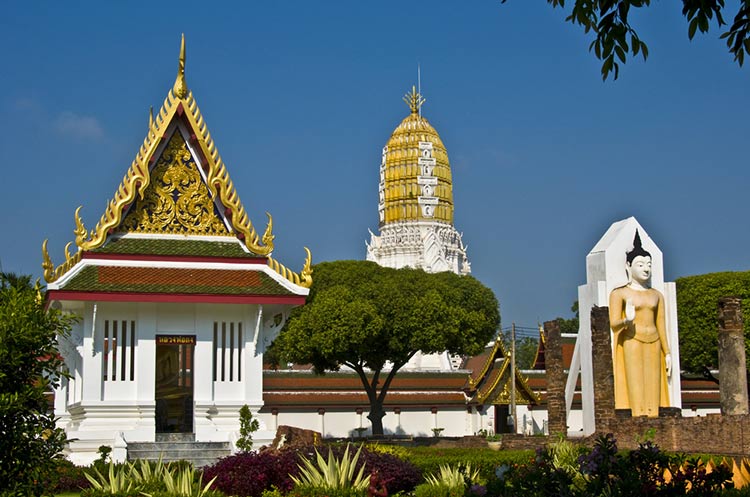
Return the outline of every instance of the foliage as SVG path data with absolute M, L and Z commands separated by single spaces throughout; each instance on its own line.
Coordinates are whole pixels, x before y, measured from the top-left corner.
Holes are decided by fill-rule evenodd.
M 289 491 L 294 485 L 289 475 L 297 475 L 299 471 L 297 453 L 293 451 L 264 451 L 259 453 L 247 452 L 239 453 L 222 459 L 213 465 L 204 468 L 204 478 L 210 479 L 215 478 L 214 487 L 228 495 L 243 497 L 258 497 L 266 490 L 276 488 L 283 492 Z
M 165 487 L 164 497 L 208 497 L 213 494 L 208 491 L 216 479 L 216 477 L 212 478 L 204 487 L 202 484 L 202 474 L 196 475 L 194 469 L 190 466 L 185 466 L 174 472 L 168 469 L 162 474 L 163 483 Z M 161 495 L 158 491 L 153 494 L 143 493 L 148 497 L 157 497 Z
M 134 478 L 131 478 L 132 466 L 128 465 L 120 465 L 116 468 L 114 462 L 110 462 L 106 475 L 101 473 L 97 468 L 92 468 L 93 474 L 85 473 L 85 476 L 90 483 L 92 489 L 96 495 L 119 495 L 125 493 L 136 492 L 136 482 Z M 93 491 L 86 495 L 94 494 Z
M 209 481 L 206 485 L 202 485 L 203 475 L 195 471 L 190 465 L 169 463 L 165 464 L 160 460 L 155 463 L 144 460 L 122 464 L 109 463 L 106 474 L 101 473 L 96 467 L 90 468 L 93 474 L 85 473 L 92 487 L 81 492 L 81 497 L 128 497 L 139 495 L 150 497 L 220 497 L 221 493 L 210 490 L 213 480 Z
M 552 451 L 544 449 L 538 449 L 535 456 L 523 463 L 504 463 L 497 466 L 492 476 L 487 483 L 488 496 L 511 496 L 522 495 L 532 497 L 537 497 L 552 495 L 564 497 L 573 495 L 571 488 L 574 479 L 563 469 L 555 467 Z
M 678 321 L 680 334 L 680 361 L 682 370 L 698 373 L 704 372 L 704 368 L 711 369 L 719 368 L 717 339 L 718 319 L 718 302 L 720 298 L 732 296 L 742 298 L 743 316 L 750 316 L 750 271 L 713 273 L 676 279 Z M 745 334 L 746 357 L 750 362 L 750 319 L 745 318 Z
M 409 449 L 405 447 L 398 445 L 391 445 L 383 444 L 376 442 L 369 442 L 365 444 L 365 452 L 390 455 L 402 459 L 406 459 L 409 453 Z
M 280 490 L 276 488 L 271 488 L 273 489 L 268 489 L 263 491 L 261 495 L 261 497 L 284 497 L 285 494 L 280 491 Z
M 497 467 L 504 464 L 511 465 L 518 465 L 528 462 L 535 452 L 528 450 L 509 450 L 495 451 L 488 448 L 443 448 L 421 447 L 410 447 L 406 459 L 417 467 L 424 474 L 435 473 L 439 472 L 440 465 L 449 465 L 456 466 L 464 464 L 470 464 L 472 468 L 479 470 L 479 478 L 483 481 L 490 479 L 494 474 Z
M 581 471 L 586 482 L 583 495 L 602 495 L 623 496 L 632 495 L 655 496 L 694 496 L 707 497 L 717 495 L 725 488 L 731 488 L 731 470 L 725 466 L 719 466 L 710 473 L 692 461 L 682 465 L 676 456 L 671 456 L 659 450 L 657 446 L 650 442 L 641 443 L 639 448 L 626 454 L 618 453 L 616 442 L 611 434 L 599 436 L 591 453 L 580 457 Z M 667 469 L 672 476 L 668 480 L 664 476 Z
M 539 342 L 538 337 L 525 336 L 519 337 L 517 333 L 516 342 L 515 358 L 517 367 L 521 369 L 528 369 L 532 367 L 537 356 L 538 346 Z M 504 350 L 510 353 L 512 346 L 512 329 L 509 328 L 501 332 L 499 336 L 503 344 Z
M 458 487 L 445 484 L 432 485 L 427 482 L 416 487 L 414 493 L 414 497 L 463 497 L 465 493 L 465 490 L 463 486 Z
M 359 490 L 365 490 L 369 486 L 370 475 L 364 476 L 364 465 L 360 465 L 357 471 L 357 464 L 363 445 L 359 448 L 355 454 L 350 455 L 349 451 L 350 447 L 348 444 L 340 458 L 333 455 L 333 450 L 329 450 L 327 461 L 315 448 L 315 463 L 306 457 L 301 455 L 300 475 L 291 477 L 297 487 L 314 487 L 332 490 L 346 488 L 353 488 Z
M 0 495 L 41 495 L 49 490 L 42 484 L 49 480 L 66 441 L 63 430 L 56 428 L 54 417 L 47 402 L 46 393 L 57 386 L 63 376 L 63 361 L 57 350 L 58 337 L 69 334 L 73 319 L 53 309 L 46 310 L 40 285 L 32 286 L 30 277 L 18 276 L 8 273 L 0 273 Z
M 556 318 L 556 320 L 559 324 L 561 333 L 577 334 L 579 330 L 579 303 L 577 299 L 571 306 L 571 311 L 575 315 L 571 318 L 566 319 L 561 317 Z
M 413 464 L 403 458 L 399 452 L 392 454 L 373 451 L 371 447 L 367 446 L 362 450 L 361 459 L 364 464 L 365 474 L 378 475 L 379 484 L 386 487 L 390 496 L 399 492 L 411 492 L 422 480 L 422 472 Z M 386 446 L 380 445 L 381 448 Z
M 106 464 L 109 460 L 112 449 L 110 446 L 102 445 L 98 448 L 97 452 L 99 455 L 98 461 L 102 464 Z
M 582 454 L 582 447 L 576 445 L 567 440 L 560 434 L 557 441 L 550 444 L 549 449 L 552 459 L 552 464 L 554 468 L 561 470 L 568 474 L 575 482 L 580 477 L 579 468 L 579 458 Z
M 90 486 L 89 482 L 85 476 L 85 467 L 77 466 L 67 459 L 62 458 L 54 460 L 54 469 L 50 474 L 44 484 L 44 487 L 49 490 L 51 494 L 59 494 L 65 492 L 73 491 L 77 492 Z
M 333 489 L 317 487 L 296 487 L 285 495 L 288 497 L 364 497 L 367 495 L 364 489 L 346 488 L 337 488 Z
M 452 354 L 477 354 L 492 339 L 499 324 L 498 303 L 492 291 L 470 276 L 461 276 L 448 272 L 429 274 L 416 268 L 390 269 L 367 261 L 339 261 L 317 264 L 314 269 L 316 276 L 305 307 L 296 308 L 268 352 L 268 357 L 278 362 L 310 363 L 318 373 L 347 366 L 359 375 L 370 403 L 369 417 L 375 435 L 382 434 L 383 403 L 394 376 L 417 352 L 434 353 L 448 351 Z
M 725 466 L 719 466 L 712 473 L 707 473 L 705 467 L 692 463 L 685 464 L 681 457 L 666 454 L 649 441 L 640 444 L 638 449 L 628 452 L 618 452 L 616 441 L 611 434 L 598 437 L 592 449 L 575 449 L 562 439 L 545 449 L 540 449 L 532 462 L 525 464 L 505 464 L 498 467 L 493 478 L 487 484 L 488 496 L 507 496 L 516 495 L 539 496 L 555 495 L 576 497 L 593 496 L 651 496 L 656 497 L 721 495 L 723 489 L 731 487 L 731 471 Z M 577 451 L 584 452 L 578 457 L 577 464 L 570 462 Z
M 601 72 L 604 80 L 613 72 L 616 80 L 619 73 L 619 63 L 625 63 L 629 52 L 634 57 L 641 55 L 645 61 L 648 56 L 648 47 L 640 38 L 632 24 L 630 16 L 631 10 L 650 6 L 651 0 L 574 0 L 572 8 L 569 12 L 566 21 L 579 25 L 594 38 L 589 47 L 602 63 Z M 718 27 L 726 25 L 723 16 L 726 0 L 682 0 L 682 12 L 688 22 L 688 37 L 692 40 L 697 31 L 704 33 L 709 31 L 711 21 L 715 18 Z M 721 38 L 726 40 L 728 50 L 741 67 L 746 53 L 750 54 L 750 0 L 741 0 L 732 25 L 722 33 Z M 553 7 L 565 8 L 565 0 L 546 0 Z M 504 3 L 508 0 L 500 0 Z
M 236 443 L 237 448 L 243 451 L 248 451 L 252 450 L 253 441 L 252 438 L 252 434 L 259 429 L 259 421 L 253 418 L 253 415 L 248 405 L 246 403 L 240 410 L 239 414 L 240 416 L 240 437 Z
M 138 488 L 142 491 L 149 492 L 153 492 L 161 490 L 167 467 L 160 456 L 157 462 L 153 462 L 143 459 L 130 464 L 130 477 Z M 177 470 L 183 466 L 173 462 L 169 464 L 170 469 Z
M 468 486 L 478 485 L 480 482 L 479 470 L 471 467 L 470 462 L 465 465 L 455 465 L 457 466 L 441 465 L 439 468 L 439 473 L 435 474 L 430 474 L 425 477 L 425 483 L 430 486 L 435 487 L 445 487 L 449 489 L 460 489 L 463 491 Z

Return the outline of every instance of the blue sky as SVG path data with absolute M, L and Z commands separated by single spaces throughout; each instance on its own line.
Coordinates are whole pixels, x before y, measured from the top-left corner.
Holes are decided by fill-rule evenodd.
M 633 60 L 623 67 L 619 80 L 603 83 L 587 37 L 542 0 L 477 1 L 473 2 L 179 2 L 10 2 L 0 18 L 3 69 L 0 75 L 0 151 L 5 187 L 0 203 L 2 270 L 41 275 L 41 242 L 49 237 L 51 258 L 59 264 L 65 243 L 73 240 L 73 212 L 80 205 L 88 228 L 96 223 L 145 137 L 149 105 L 159 108 L 176 75 L 180 33 L 187 36 L 187 79 L 252 221 L 263 226 L 265 210 L 273 214 L 277 258 L 294 269 L 301 266 L 306 245 L 316 261 L 364 258 L 368 229 L 377 230 L 377 185 L 381 148 L 408 110 L 401 98 L 416 82 L 417 63 L 422 69 L 423 114 L 436 127 L 448 149 L 454 176 L 455 223 L 468 245 L 474 275 L 497 292 L 504 324 L 528 326 L 559 316 L 568 316 L 579 285 L 585 283 L 585 256 L 612 222 L 634 215 L 664 252 L 666 280 L 693 274 L 750 269 L 747 191 L 750 177 L 747 143 L 750 68 L 737 68 L 715 30 L 688 42 L 686 25 L 676 2 L 657 2 L 633 19 L 650 50 L 649 61 Z

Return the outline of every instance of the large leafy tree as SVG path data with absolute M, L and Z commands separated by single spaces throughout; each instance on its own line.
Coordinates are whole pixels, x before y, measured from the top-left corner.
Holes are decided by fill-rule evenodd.
M 648 48 L 645 42 L 640 38 L 631 22 L 631 11 L 650 6 L 651 0 L 574 0 L 567 3 L 572 6 L 568 12 L 567 21 L 582 27 L 586 33 L 590 33 L 593 39 L 589 47 L 602 62 L 601 72 L 604 80 L 612 73 L 616 80 L 619 72 L 619 63 L 625 63 L 629 53 L 635 56 L 641 55 L 645 60 L 648 56 Z M 724 20 L 725 0 L 682 0 L 682 12 L 688 23 L 688 36 L 691 40 L 697 32 L 707 33 L 714 18 L 718 27 L 727 26 L 720 37 L 725 39 L 729 51 L 740 66 L 744 63 L 745 54 L 750 54 L 750 0 L 738 0 L 739 6 L 732 23 L 728 25 Z M 546 0 L 553 7 L 567 8 L 565 0 Z M 501 0 L 502 4 L 508 0 Z
M 57 386 L 62 374 L 63 363 L 57 349 L 57 337 L 68 333 L 72 319 L 53 309 L 46 310 L 40 286 L 33 286 L 29 277 L 0 272 L 0 495 L 42 495 L 45 490 L 43 483 L 56 458 L 59 456 L 65 442 L 65 433 L 57 428 L 46 397 L 51 388 Z
M 706 374 L 708 370 L 720 367 L 718 363 L 718 302 L 720 298 L 733 296 L 741 298 L 744 319 L 746 358 L 750 366 L 750 305 L 750 271 L 713 273 L 679 278 L 676 281 L 681 368 L 687 371 Z
M 373 434 L 383 434 L 384 401 L 395 375 L 417 352 L 432 353 L 447 351 L 453 354 L 477 354 L 494 337 L 500 321 L 498 303 L 492 291 L 470 276 L 459 276 L 449 272 L 429 274 L 421 270 L 407 268 L 396 270 L 365 261 L 338 261 L 318 264 L 314 267 L 315 279 L 306 305 L 295 310 L 278 337 L 270 347 L 269 356 L 281 362 L 310 363 L 318 374 L 346 367 L 357 373 L 368 396 Z

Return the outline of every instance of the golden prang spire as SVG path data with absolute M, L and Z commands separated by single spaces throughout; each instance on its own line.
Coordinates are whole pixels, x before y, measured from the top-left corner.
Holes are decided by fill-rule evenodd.
M 410 109 L 412 114 L 419 114 L 421 106 L 425 103 L 426 99 L 420 94 L 416 91 L 416 87 L 414 85 L 411 92 L 406 94 L 402 99 L 406 102 Z
M 182 36 L 181 47 L 180 51 L 178 73 L 173 88 L 173 93 L 175 97 L 182 99 L 186 98 L 188 94 L 188 90 L 185 75 L 185 37 L 183 32 Z

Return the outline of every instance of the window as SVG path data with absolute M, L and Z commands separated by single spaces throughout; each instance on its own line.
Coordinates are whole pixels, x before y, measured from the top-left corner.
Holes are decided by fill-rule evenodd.
M 135 321 L 119 320 L 105 320 L 103 335 L 103 365 L 102 369 L 104 381 L 134 381 L 135 365 L 135 354 L 136 342 Z
M 243 336 L 242 323 L 228 322 L 214 322 L 213 331 L 213 381 L 241 381 L 243 340 Z

